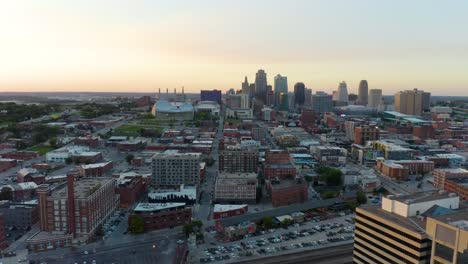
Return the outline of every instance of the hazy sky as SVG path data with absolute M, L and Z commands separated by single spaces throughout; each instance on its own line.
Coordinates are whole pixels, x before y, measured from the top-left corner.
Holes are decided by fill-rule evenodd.
M 417 87 L 437 95 L 468 95 L 468 1 L 394 0 L 390 1 L 370 0 L 267 0 L 194 0 L 190 1 L 164 0 L 6 0 L 0 2 L 0 91 L 154 91 L 184 87 L 187 92 L 195 92 L 201 89 L 238 89 L 246 74 L 252 82 L 257 69 L 264 68 L 271 84 L 275 74 L 287 75 L 291 90 L 295 82 L 301 81 L 314 90 L 335 90 L 341 80 L 347 81 L 350 92 L 356 92 L 359 81 L 364 78 L 368 80 L 370 88 L 382 88 L 385 94 L 391 94 L 399 90 Z

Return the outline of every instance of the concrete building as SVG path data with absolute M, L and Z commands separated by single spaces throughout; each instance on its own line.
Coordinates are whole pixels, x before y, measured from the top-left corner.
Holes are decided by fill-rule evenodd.
M 331 112 L 333 107 L 332 96 L 325 93 L 326 92 L 317 91 L 316 94 L 313 94 L 311 99 L 312 101 L 312 110 L 314 110 L 314 112 L 319 113 Z
M 382 98 L 382 90 L 380 89 L 371 89 L 369 90 L 368 103 L 368 107 L 375 109 L 379 108 L 380 104 L 381 106 Z
M 416 89 L 411 90 L 401 91 L 395 94 L 395 111 L 405 114 L 412 115 L 420 116 L 422 113 L 424 108 L 423 104 L 429 104 L 425 101 L 430 101 L 430 94 L 423 91 Z M 426 106 L 428 110 L 430 108 Z
M 98 178 L 85 178 L 75 181 L 74 176 L 69 175 L 66 182 L 52 189 L 48 184 L 40 185 L 37 190 L 39 202 L 40 232 L 35 234 L 27 240 L 28 249 L 35 252 L 48 250 L 60 247 L 69 247 L 73 244 L 82 244 L 91 241 L 94 237 L 97 229 L 115 210 L 119 204 L 119 197 L 115 192 L 115 179 L 102 177 Z
M 198 113 L 202 112 L 211 114 L 211 115 L 215 116 L 219 116 L 220 112 L 220 106 L 217 102 L 209 101 L 200 101 L 195 107 L 195 111 Z
M 359 85 L 358 94 L 357 104 L 366 106 L 368 103 L 368 84 L 367 80 L 361 80 Z
M 337 100 L 335 101 L 341 102 L 345 102 L 347 103 L 349 99 L 348 96 L 348 92 L 347 85 L 345 81 L 343 81 L 339 83 L 339 86 L 337 92 Z
M 353 263 L 431 263 L 431 255 L 432 247 L 431 238 L 426 232 L 426 219 L 434 215 L 442 214 L 459 208 L 459 197 L 455 195 L 446 193 L 415 193 L 417 194 L 397 196 L 390 195 L 383 198 L 381 206 L 361 206 L 356 209 L 355 237 L 354 242 Z
M 254 149 L 242 149 L 239 147 L 237 148 L 229 148 L 224 150 L 220 152 L 219 157 L 219 170 L 227 172 L 258 172 L 258 165 L 259 155 L 258 150 Z
M 192 214 L 192 209 L 184 203 L 139 203 L 135 208 L 132 213 L 129 217 L 129 224 L 133 217 L 140 217 L 143 221 L 145 231 L 157 230 L 161 229 L 165 229 L 183 225 L 191 222 Z
M 65 163 L 68 158 L 79 159 L 84 161 L 88 160 L 90 162 L 94 162 L 102 158 L 102 154 L 99 152 L 89 151 L 89 147 L 85 146 L 66 146 L 46 153 L 46 161 L 49 162 Z
M 468 178 L 468 170 L 467 170 L 460 168 L 454 168 L 452 169 L 437 169 L 432 172 L 433 178 L 434 176 L 434 184 L 438 189 L 443 190 L 445 186 L 446 179 L 455 178 Z
M 468 263 L 468 209 L 462 209 L 457 211 L 437 216 L 428 217 L 426 223 L 426 232 L 428 236 L 432 238 L 431 263 L 451 263 L 455 264 L 460 263 Z
M 219 203 L 245 203 L 250 204 L 256 202 L 256 195 L 258 183 L 257 177 L 257 173 L 228 173 L 224 172 L 220 173 L 216 179 L 215 187 L 214 196 L 215 201 Z
M 4 222 L 5 225 L 8 226 L 25 229 L 30 228 L 39 221 L 38 209 L 38 205 L 35 203 L 13 203 L 9 201 L 0 201 L 0 213 L 3 214 Z
M 156 186 L 178 186 L 182 184 L 185 184 L 198 186 L 200 179 L 200 165 L 199 165 L 201 153 L 180 153 L 176 150 L 167 150 L 163 152 L 155 154 L 152 158 L 153 184 Z
M 448 192 L 455 193 L 459 195 L 461 200 L 468 200 L 468 178 L 447 178 L 444 185 L 444 190 Z

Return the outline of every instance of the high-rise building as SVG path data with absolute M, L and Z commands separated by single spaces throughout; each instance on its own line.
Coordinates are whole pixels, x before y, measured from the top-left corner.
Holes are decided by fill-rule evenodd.
M 235 95 L 236 93 L 236 92 L 234 88 L 230 88 L 226 93 L 226 95 Z
M 198 185 L 200 180 L 200 159 L 201 153 L 180 153 L 176 150 L 167 150 L 163 152 L 155 154 L 152 158 L 152 170 L 153 184 L 157 186 L 180 186 L 181 184 L 192 185 Z
M 275 107 L 277 107 L 280 105 L 279 102 L 279 97 L 281 93 L 283 93 L 287 94 L 288 90 L 287 78 L 286 76 L 282 76 L 279 74 L 274 77 L 274 87 L 275 103 Z
M 211 101 L 216 102 L 221 105 L 221 91 L 219 90 L 201 90 L 200 93 L 200 100 L 203 101 Z
M 301 107 L 304 105 L 305 99 L 305 87 L 304 83 L 300 82 L 299 82 L 294 85 L 294 102 L 296 106 Z
M 335 101 L 344 102 L 348 102 L 348 92 L 347 85 L 345 81 L 343 81 L 339 83 L 339 86 L 337 92 L 337 100 Z
M 368 107 L 370 107 L 376 109 L 378 108 L 381 103 L 382 99 L 382 90 L 380 89 L 371 89 L 369 90 L 368 103 Z
M 423 112 L 430 111 L 430 101 L 431 93 L 427 92 L 423 92 L 422 105 L 422 110 L 425 111 Z
M 427 98 L 424 100 L 429 101 L 430 99 L 430 94 L 426 93 L 423 91 L 416 89 L 411 90 L 401 91 L 395 94 L 395 111 L 405 114 L 412 115 L 416 115 L 418 116 L 422 114 L 423 110 L 423 98 Z
M 243 107 L 241 107 L 242 103 L 242 98 L 240 94 L 234 94 L 232 95 L 227 95 L 226 100 L 226 106 L 232 109 L 238 109 Z
M 305 91 L 305 97 L 304 106 L 309 107 L 311 106 L 312 100 L 312 89 L 306 88 Z
M 281 92 L 279 95 L 278 100 L 278 110 L 283 111 L 288 111 L 289 109 L 289 102 L 288 93 Z
M 269 106 L 273 106 L 274 104 L 274 102 L 275 96 L 273 91 L 269 90 L 267 93 L 266 101 L 266 105 Z
M 367 80 L 361 80 L 359 86 L 358 93 L 358 97 L 357 104 L 366 106 L 368 103 L 368 84 Z
M 379 140 L 380 136 L 380 132 L 378 128 L 374 126 L 365 125 L 361 125 L 363 126 L 354 127 L 354 143 L 360 145 L 364 145 L 370 140 Z
M 249 93 L 250 91 L 249 96 L 251 100 L 255 95 L 256 93 L 255 87 L 255 83 L 251 83 L 250 85 L 249 83 Z
M 250 100 L 248 94 L 244 94 L 244 93 L 239 95 L 240 97 L 240 105 L 241 109 L 246 109 L 250 108 L 250 104 L 249 102 Z
M 448 213 L 459 208 L 460 198 L 454 194 L 433 192 L 434 193 L 418 193 L 407 195 L 396 196 L 392 195 L 382 198 L 382 205 L 361 206 L 356 209 L 355 237 L 354 242 L 353 263 L 360 263 L 453 263 L 451 262 L 431 262 L 431 251 L 434 252 L 431 241 L 431 237 L 426 232 L 426 220 L 431 218 L 430 217 Z M 440 234 L 440 238 L 446 238 L 452 232 L 439 229 Z M 464 246 L 466 249 L 466 241 Z M 443 249 L 439 252 L 443 253 Z
M 317 91 L 316 94 L 312 94 L 312 108 L 316 113 L 320 113 L 331 112 L 333 106 L 332 97 L 331 95 L 324 93 L 326 92 Z
M 262 69 L 261 69 L 256 73 L 255 86 L 255 96 L 256 98 L 261 100 L 264 102 L 266 102 L 267 82 L 267 76 L 264 70 Z
M 247 76 L 245 76 L 245 79 L 243 83 L 242 84 L 242 93 L 245 94 L 250 95 L 251 91 L 250 90 L 250 86 L 248 82 Z

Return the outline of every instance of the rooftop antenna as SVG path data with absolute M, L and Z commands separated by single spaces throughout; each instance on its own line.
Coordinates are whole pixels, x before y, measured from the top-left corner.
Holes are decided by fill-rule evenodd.
M 169 99 L 168 88 L 166 88 L 166 94 L 167 98 L 165 99 Z
M 182 91 L 183 101 L 185 101 L 186 97 L 185 99 L 184 86 L 182 86 Z

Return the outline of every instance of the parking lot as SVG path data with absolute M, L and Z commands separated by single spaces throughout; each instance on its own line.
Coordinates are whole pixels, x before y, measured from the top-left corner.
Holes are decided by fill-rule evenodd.
M 276 254 L 281 254 L 285 251 L 302 251 L 307 249 L 320 248 L 330 244 L 349 243 L 353 240 L 354 236 L 354 215 L 348 215 L 322 221 L 309 221 L 302 223 L 293 225 L 287 228 L 271 229 L 267 231 L 262 231 L 259 236 L 251 237 L 235 242 L 219 244 L 211 243 L 201 248 L 199 259 L 200 263 L 217 262 L 221 262 L 225 263 L 242 259 L 265 256 L 272 256 Z

